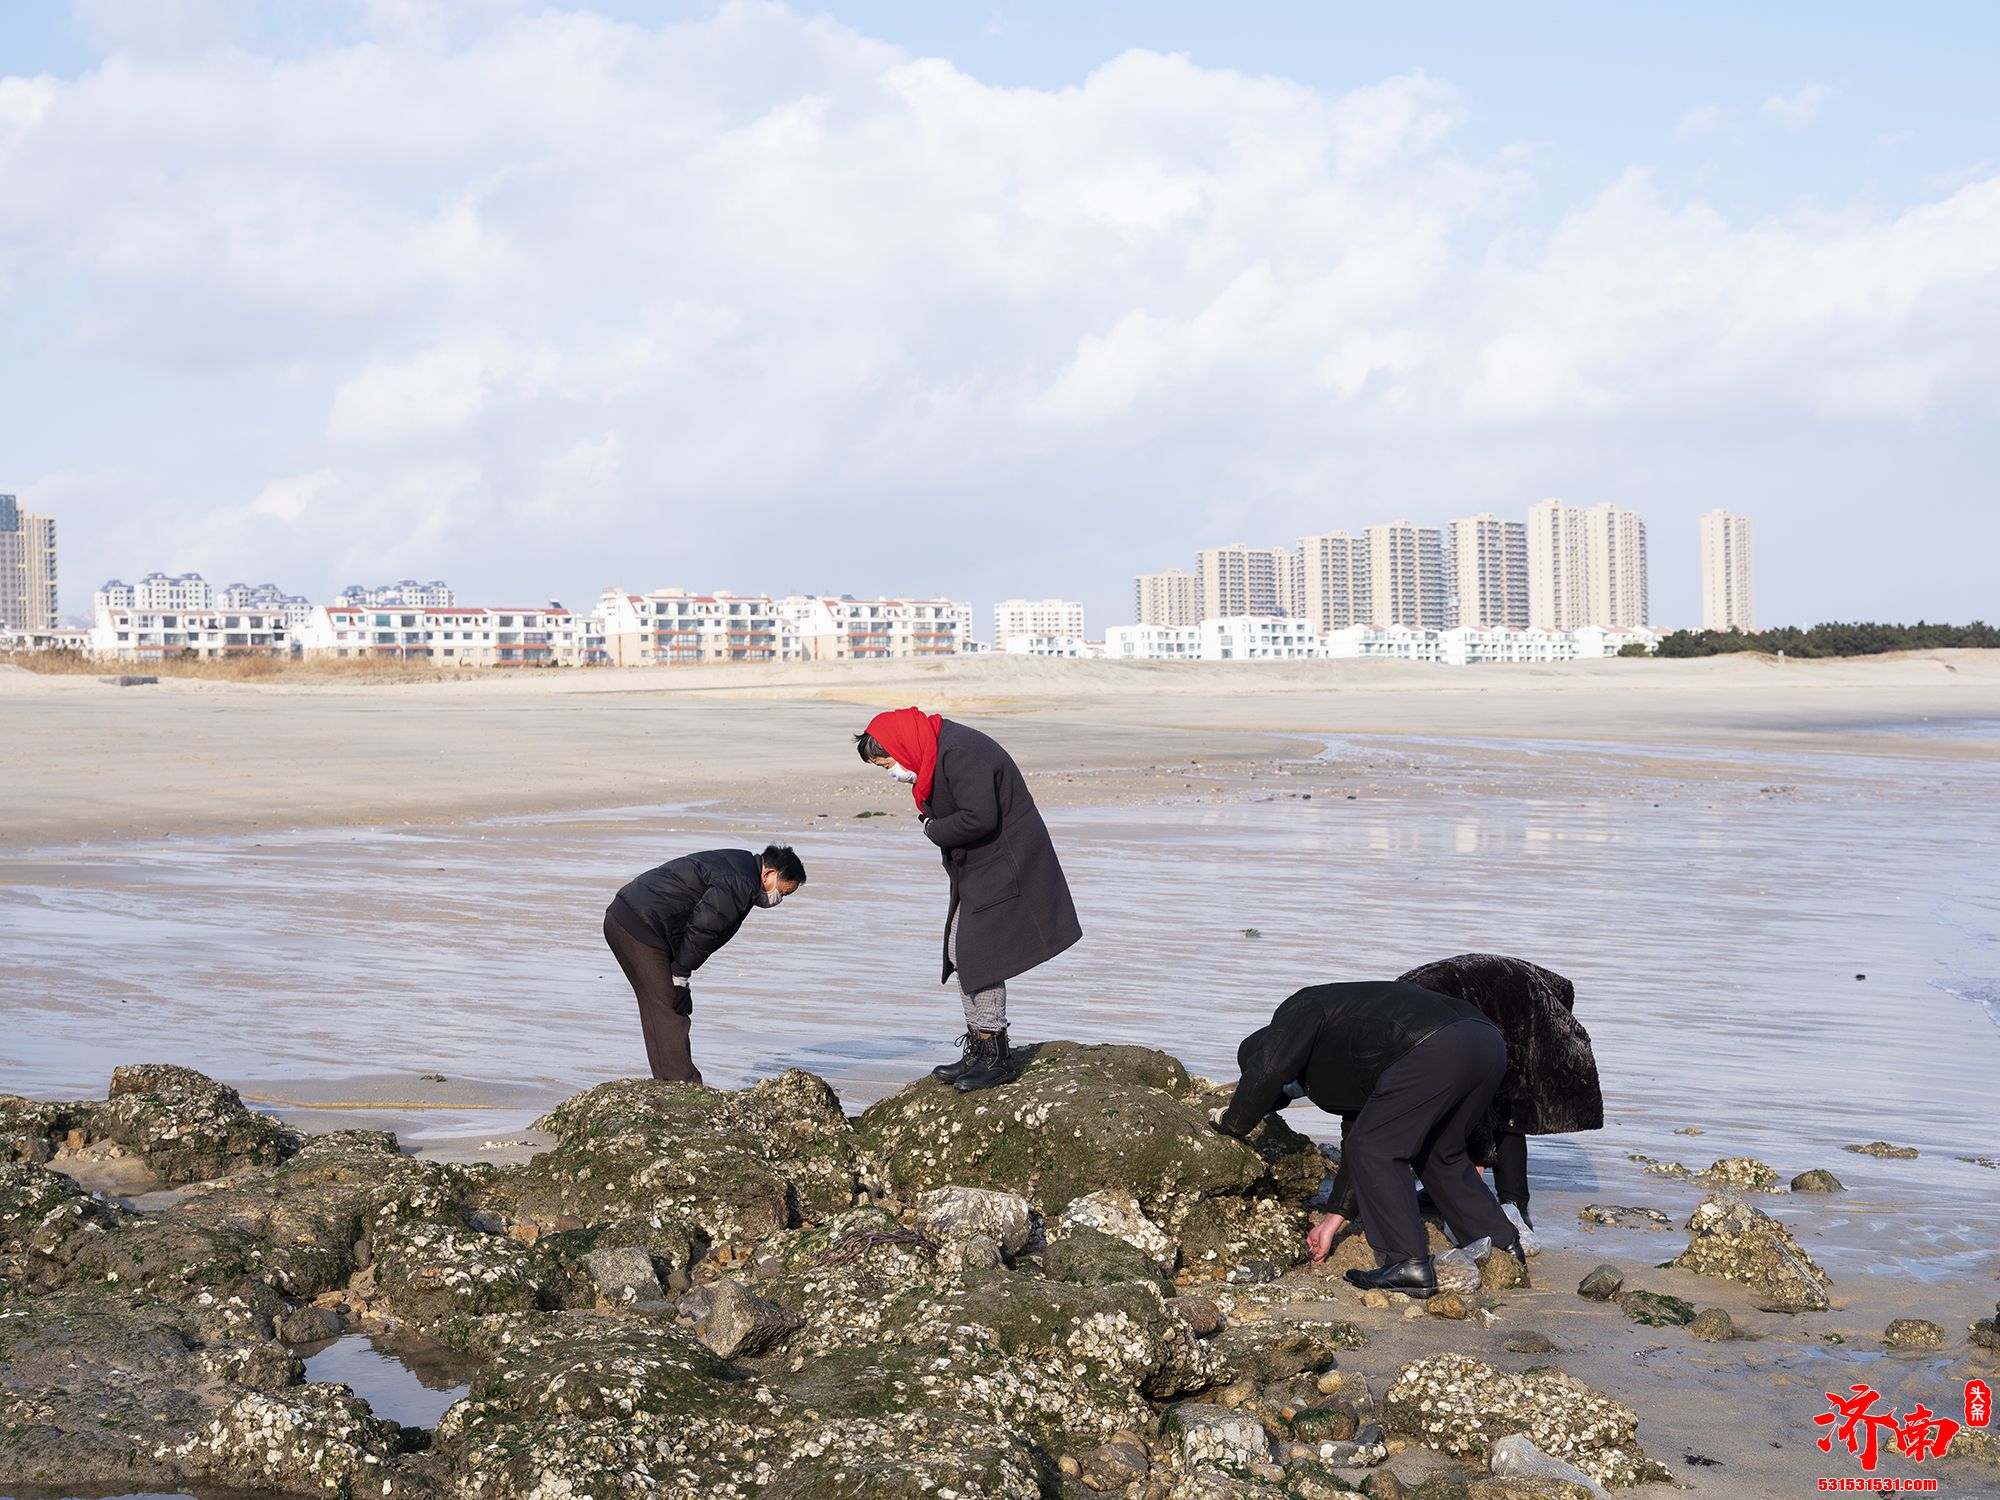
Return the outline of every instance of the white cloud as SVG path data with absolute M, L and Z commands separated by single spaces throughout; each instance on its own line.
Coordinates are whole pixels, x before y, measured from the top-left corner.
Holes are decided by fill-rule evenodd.
M 1791 96 L 1774 96 L 1765 100 L 1761 107 L 1762 111 L 1790 128 L 1799 129 L 1815 120 L 1836 93 L 1831 87 L 1817 83 L 1810 83 Z
M 35 357 L 85 383 L 100 369 L 264 398 L 283 370 L 286 423 L 238 446 L 222 399 L 203 480 L 161 497 L 160 536 L 192 511 L 243 570 L 315 588 L 331 573 L 466 571 L 532 592 L 607 581 L 972 590 L 1028 567 L 1029 552 L 963 548 L 932 531 L 940 517 L 995 507 L 1112 578 L 1159 560 L 1131 530 L 1128 507 L 1141 496 L 1171 558 L 1213 517 L 1264 516 L 1269 526 L 1354 524 L 1486 486 L 1480 505 L 1541 491 L 1543 458 L 1624 463 L 1640 426 L 1727 412 L 1802 432 L 1822 423 L 1912 424 L 2000 391 L 2000 181 L 1989 174 L 1899 209 L 1791 210 L 1740 223 L 1635 171 L 1549 216 L 1529 156 L 1470 159 L 1456 145 L 1465 107 L 1447 83 L 1415 72 L 1338 96 L 1153 53 L 1125 53 L 1066 89 L 1000 88 L 820 19 L 739 0 L 704 18 L 647 29 L 573 11 L 370 0 L 364 42 L 269 59 L 249 50 L 129 49 L 75 81 L 0 79 L 0 314 L 52 325 Z M 1765 110 L 1803 123 L 1831 96 L 1815 84 Z M 112 414 L 146 470 L 146 402 Z M 121 551 L 105 571 L 155 565 Z
M 335 483 L 336 477 L 328 468 L 275 480 L 265 486 L 250 503 L 249 510 L 252 515 L 295 524 L 302 519 L 315 498 Z
M 1712 130 L 1720 123 L 1722 113 L 1718 105 L 1708 104 L 1689 110 L 1678 123 L 1676 132 L 1679 136 L 1686 137 L 1707 133 Z

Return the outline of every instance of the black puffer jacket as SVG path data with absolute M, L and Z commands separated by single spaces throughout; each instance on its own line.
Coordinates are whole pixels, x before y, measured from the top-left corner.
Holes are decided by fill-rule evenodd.
M 635 937 L 665 951 L 676 973 L 691 974 L 737 933 L 762 890 L 760 856 L 744 850 L 712 850 L 681 856 L 635 878 L 617 892 L 610 914 Z
M 1239 1137 L 1252 1131 L 1263 1117 L 1286 1102 L 1285 1086 L 1298 1081 L 1316 1107 L 1347 1118 L 1359 1113 L 1383 1072 L 1440 1028 L 1466 1019 L 1491 1024 L 1476 1008 L 1460 1000 L 1399 981 L 1332 983 L 1300 990 L 1280 1005 L 1269 1024 L 1247 1037 L 1237 1051 L 1241 1078 L 1219 1128 Z

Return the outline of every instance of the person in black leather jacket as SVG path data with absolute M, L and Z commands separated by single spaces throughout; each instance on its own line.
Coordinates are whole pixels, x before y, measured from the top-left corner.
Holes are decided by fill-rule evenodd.
M 1430 1296 L 1437 1287 L 1417 1201 L 1416 1180 L 1419 1175 L 1459 1244 L 1488 1238 L 1495 1248 L 1521 1255 L 1519 1235 L 1479 1176 L 1468 1153 L 1468 1141 L 1507 1069 L 1507 1047 L 1498 1029 L 1465 1001 L 1397 981 L 1328 984 L 1300 990 L 1279 1006 L 1270 1023 L 1244 1040 L 1237 1053 L 1242 1076 L 1229 1105 L 1210 1114 L 1216 1129 L 1240 1138 L 1296 1096 L 1342 1118 L 1342 1164 L 1334 1187 L 1337 1202 L 1351 1184 L 1366 1236 L 1381 1263 L 1376 1271 L 1347 1271 L 1353 1285 Z M 1325 1257 L 1331 1232 L 1309 1241 L 1315 1261 Z
M 690 976 L 735 935 L 753 907 L 774 907 L 805 883 L 805 868 L 792 848 L 773 844 L 760 855 L 743 850 L 713 850 L 681 856 L 634 878 L 616 893 L 604 916 L 604 936 L 637 998 L 650 1069 L 654 1079 L 701 1083 L 701 1074 L 692 1061 L 689 1040 L 692 1007 Z

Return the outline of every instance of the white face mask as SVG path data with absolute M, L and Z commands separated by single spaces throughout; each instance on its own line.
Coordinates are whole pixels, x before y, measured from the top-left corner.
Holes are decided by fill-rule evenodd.
M 761 907 L 772 908 L 781 904 L 785 893 L 779 890 L 761 890 L 757 898 L 757 902 Z
M 899 763 L 892 762 L 891 766 L 887 769 L 889 775 L 895 780 L 901 783 L 912 784 L 918 780 L 917 773 L 904 767 Z

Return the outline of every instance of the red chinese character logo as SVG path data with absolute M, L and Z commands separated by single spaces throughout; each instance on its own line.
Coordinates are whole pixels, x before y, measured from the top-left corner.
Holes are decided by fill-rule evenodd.
M 1965 1426 L 1983 1428 L 1990 1422 L 1992 1410 L 1992 1396 L 1990 1388 L 1982 1379 L 1972 1379 L 1965 1384 L 1964 1399 Z
M 1882 1429 L 1897 1435 L 1897 1421 L 1892 1415 L 1873 1414 L 1867 1409 L 1881 1398 L 1879 1392 L 1863 1384 L 1850 1386 L 1852 1397 L 1844 1400 L 1830 1391 L 1824 1394 L 1834 1410 L 1814 1416 L 1815 1425 L 1838 1428 L 1819 1439 L 1817 1445 L 1822 1451 L 1830 1453 L 1836 1439 L 1858 1458 L 1864 1470 L 1872 1472 L 1878 1460 L 1878 1438 Z
M 1913 1408 L 1896 1433 L 1897 1446 L 1911 1461 L 1921 1463 L 1928 1457 L 1943 1457 L 1960 1428 L 1960 1424 L 1948 1418 L 1938 1417 L 1920 1403 Z

